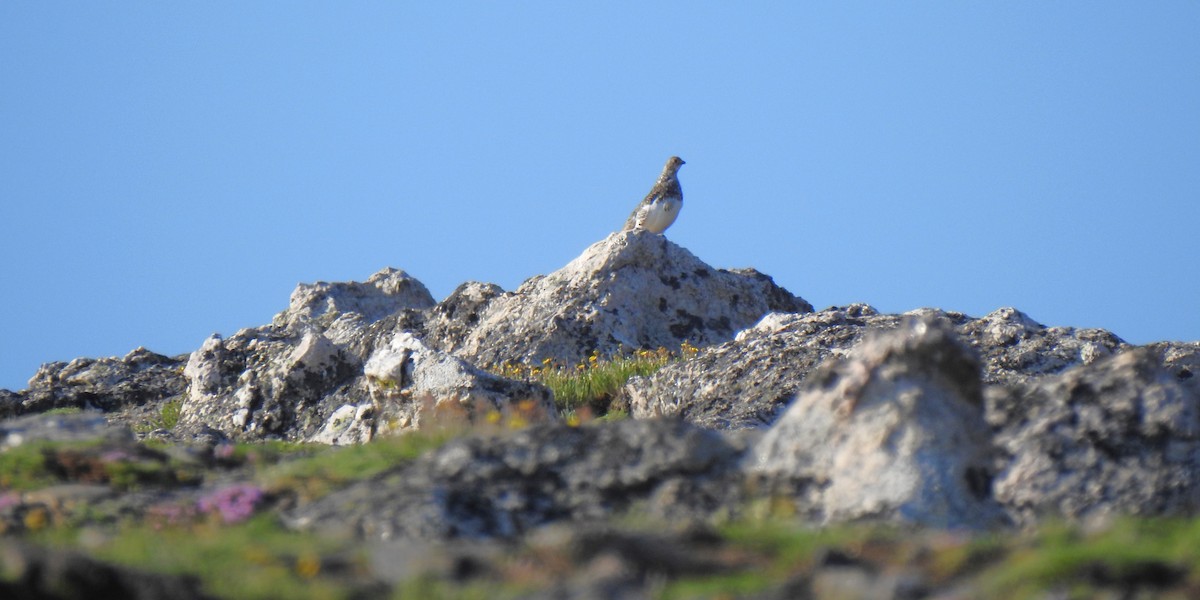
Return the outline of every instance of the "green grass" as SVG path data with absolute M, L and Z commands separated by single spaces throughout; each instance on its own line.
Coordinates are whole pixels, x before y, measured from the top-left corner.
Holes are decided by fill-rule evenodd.
M 239 446 L 239 451 L 269 455 L 282 452 L 307 453 L 311 455 L 287 460 L 272 458 L 258 459 L 265 465 L 256 475 L 256 480 L 267 488 L 296 490 L 304 497 L 311 498 L 321 496 L 350 482 L 367 478 L 415 458 L 446 443 L 457 434 L 453 430 L 435 428 L 410 432 L 399 436 L 378 439 L 366 444 L 332 448 L 326 446 L 304 445 L 290 445 L 259 449 Z
M 60 479 L 51 473 L 47 469 L 46 453 L 50 445 L 41 443 L 29 443 L 0 452 L 0 490 L 14 490 L 19 491 L 37 489 L 58 483 Z
M 778 520 L 731 523 L 720 528 L 721 535 L 731 547 L 727 552 L 748 558 L 744 567 L 732 572 L 676 579 L 663 586 L 661 599 L 729 597 L 759 592 L 809 570 L 822 551 L 834 550 L 860 558 L 878 570 L 912 570 L 921 573 L 928 583 L 941 586 L 970 581 L 970 597 L 1002 599 L 1040 598 L 1053 591 L 1074 598 L 1091 598 L 1137 586 L 1141 594 L 1179 598 L 1195 597 L 1200 588 L 1200 519 L 1145 519 L 1123 518 L 1101 532 L 1087 533 L 1075 526 L 1051 525 L 1032 533 L 954 533 L 879 525 L 844 525 L 818 529 L 803 527 Z M 1180 581 L 1162 582 L 1161 573 L 1178 573 Z
M 117 490 L 124 491 L 145 485 L 161 484 L 172 485 L 198 483 L 202 476 L 196 467 L 180 464 L 162 455 L 138 453 L 134 448 L 109 447 L 101 442 L 43 442 L 26 444 L 0 452 L 0 490 L 28 491 L 71 481 L 106 484 Z M 105 456 L 108 450 L 114 451 L 114 456 Z
M 43 414 L 50 415 L 69 415 L 83 413 L 82 409 L 78 407 L 60 407 L 58 408 L 53 408 L 48 410 Z
M 271 598 L 352 598 L 356 582 L 367 569 L 365 556 L 350 539 L 339 540 L 287 531 L 270 515 L 260 515 L 238 526 L 222 526 L 212 522 L 199 523 L 192 526 L 156 529 L 148 525 L 128 525 L 112 531 L 80 530 L 53 530 L 33 537 L 37 541 L 57 547 L 79 547 L 81 538 L 88 536 L 89 554 L 99 559 L 159 573 L 196 575 L 202 580 L 204 591 L 222 598 L 266 599 Z
M 983 579 L 986 588 L 994 597 L 1023 598 L 1039 597 L 1049 588 L 1061 588 L 1088 595 L 1097 584 L 1090 575 L 1099 573 L 1112 580 L 1135 580 L 1148 569 L 1166 569 L 1195 572 L 1200 566 L 1200 520 L 1122 518 L 1110 527 L 1098 533 L 1084 533 L 1075 528 L 1062 525 L 1046 526 L 1038 533 L 1028 539 L 1011 541 L 1003 563 L 985 573 Z
M 181 408 L 183 401 L 183 396 L 178 396 L 162 404 L 158 416 L 148 422 L 133 426 L 134 432 L 145 433 L 159 429 L 164 429 L 169 430 L 174 428 L 179 421 Z
M 677 354 L 662 347 L 654 351 L 639 350 L 630 354 L 622 353 L 605 359 L 595 352 L 586 360 L 569 367 L 546 358 L 540 365 L 508 362 L 493 371 L 505 377 L 539 382 L 551 389 L 557 407 L 562 414 L 570 418 L 583 410 L 595 415 L 608 415 L 612 400 L 617 397 L 621 389 L 629 379 L 635 376 L 649 376 L 671 362 L 696 355 L 699 350 L 685 341 Z

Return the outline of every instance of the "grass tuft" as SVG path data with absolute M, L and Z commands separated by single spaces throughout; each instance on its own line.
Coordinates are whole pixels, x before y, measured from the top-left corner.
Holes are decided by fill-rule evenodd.
M 694 357 L 700 349 L 685 341 L 676 353 L 663 347 L 653 350 L 642 349 L 627 354 L 622 352 L 610 357 L 602 357 L 595 351 L 585 360 L 569 366 L 548 358 L 537 364 L 506 362 L 492 371 L 507 378 L 538 382 L 546 386 L 552 391 L 557 408 L 569 422 L 578 422 L 580 412 L 613 418 L 625 412 L 619 409 L 610 410 L 613 400 L 617 398 L 621 389 L 630 378 L 637 376 L 648 376 L 674 361 Z

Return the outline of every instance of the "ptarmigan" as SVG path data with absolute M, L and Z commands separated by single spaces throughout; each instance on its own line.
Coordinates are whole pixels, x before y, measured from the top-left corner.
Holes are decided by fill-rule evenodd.
M 635 209 L 624 225 L 623 231 L 644 229 L 661 235 L 676 220 L 683 203 L 682 191 L 677 176 L 677 170 L 686 163 L 678 157 L 672 156 L 667 161 L 661 174 L 649 193 Z

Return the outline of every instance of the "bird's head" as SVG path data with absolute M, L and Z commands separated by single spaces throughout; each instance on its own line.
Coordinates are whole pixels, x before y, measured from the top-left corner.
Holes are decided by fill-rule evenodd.
M 673 173 L 677 172 L 679 168 L 686 163 L 680 158 L 676 156 L 672 156 L 668 159 L 664 169 L 665 172 Z

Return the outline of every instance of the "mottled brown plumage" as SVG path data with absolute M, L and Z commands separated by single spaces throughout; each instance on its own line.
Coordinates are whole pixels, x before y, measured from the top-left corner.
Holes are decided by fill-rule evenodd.
M 623 227 L 623 231 L 627 231 L 643 229 L 661 234 L 674 222 L 682 206 L 683 200 L 681 187 L 677 177 L 678 169 L 686 163 L 678 157 L 673 156 L 668 159 L 660 176 L 649 193 L 635 209 Z

